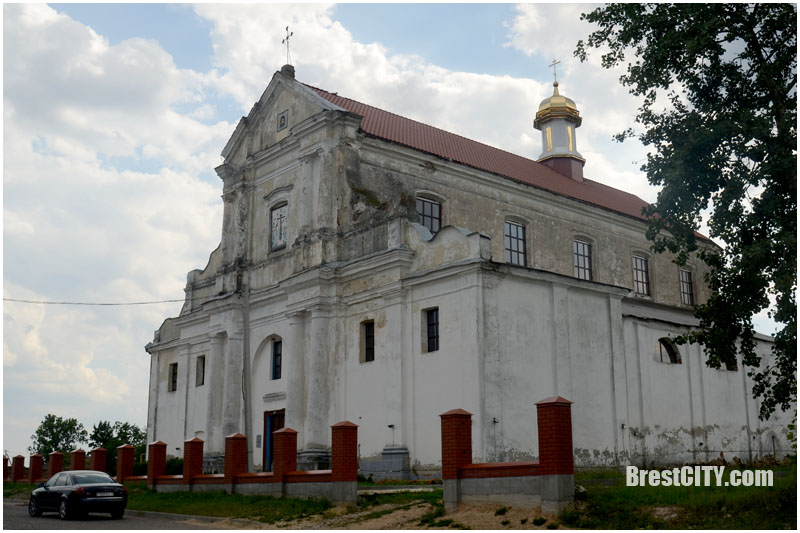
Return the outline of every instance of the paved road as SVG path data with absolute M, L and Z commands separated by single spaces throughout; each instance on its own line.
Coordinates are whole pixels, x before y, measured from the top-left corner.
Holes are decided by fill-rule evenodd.
M 3 530 L 29 529 L 50 530 L 151 530 L 210 529 L 214 527 L 209 524 L 191 523 L 180 520 L 176 517 L 168 517 L 160 516 L 156 513 L 144 513 L 139 517 L 137 511 L 127 511 L 123 519 L 119 520 L 112 520 L 108 514 L 89 514 L 86 519 L 61 521 L 56 513 L 46 513 L 39 517 L 33 518 L 28 515 L 26 501 L 3 500 Z

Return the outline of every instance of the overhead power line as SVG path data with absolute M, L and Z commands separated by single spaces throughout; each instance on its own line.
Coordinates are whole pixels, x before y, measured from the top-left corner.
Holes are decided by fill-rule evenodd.
M 179 299 L 155 301 L 133 302 L 80 302 L 58 301 L 49 301 L 29 300 L 23 299 L 3 298 L 3 301 L 33 304 L 56 305 L 72 305 L 95 306 L 120 306 L 143 305 L 180 302 L 184 301 L 183 299 Z

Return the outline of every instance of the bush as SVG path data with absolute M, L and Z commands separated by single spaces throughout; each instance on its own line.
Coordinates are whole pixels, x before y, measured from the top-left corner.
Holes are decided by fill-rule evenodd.
M 543 517 L 537 517 L 533 519 L 533 524 L 539 526 L 545 524 L 547 521 L 547 519 Z
M 183 471 L 183 459 L 174 457 L 167 459 L 165 467 L 165 475 L 182 475 Z
M 135 462 L 133 468 L 133 475 L 135 476 L 139 476 L 146 475 L 147 473 L 147 462 Z

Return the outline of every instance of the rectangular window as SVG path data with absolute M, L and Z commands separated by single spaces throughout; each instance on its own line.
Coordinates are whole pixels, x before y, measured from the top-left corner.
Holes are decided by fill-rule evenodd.
M 684 269 L 680 269 L 680 287 L 682 303 L 686 305 L 694 305 L 693 294 L 693 285 L 692 272 Z
M 374 321 L 366 321 L 362 323 L 363 362 L 369 362 L 374 361 L 375 356 L 374 345 Z
M 525 227 L 522 225 L 505 220 L 504 230 L 505 262 L 516 265 L 525 266 L 526 262 L 525 231 Z
M 276 250 L 286 247 L 287 241 L 287 230 L 288 204 L 283 204 L 272 209 L 270 213 L 271 224 L 270 243 L 271 250 Z
M 205 356 L 198 356 L 196 363 L 196 386 L 200 386 L 204 385 L 205 371 Z
M 592 245 L 586 242 L 578 240 L 573 240 L 574 276 L 579 279 L 592 280 Z
M 637 294 L 644 295 L 650 295 L 649 281 L 648 262 L 646 258 L 639 256 L 633 256 L 634 289 Z
M 282 362 L 282 341 L 276 341 L 273 341 L 272 348 L 272 380 L 277 380 L 281 378 Z
M 420 197 L 416 197 L 416 208 L 420 218 L 420 223 L 428 229 L 432 234 L 436 234 L 441 227 L 441 204 L 432 200 Z
M 425 311 L 426 317 L 427 336 L 426 349 L 427 352 L 439 351 L 439 308 L 435 308 Z
M 169 365 L 169 373 L 168 392 L 173 392 L 177 390 L 178 367 L 178 363 L 173 363 Z

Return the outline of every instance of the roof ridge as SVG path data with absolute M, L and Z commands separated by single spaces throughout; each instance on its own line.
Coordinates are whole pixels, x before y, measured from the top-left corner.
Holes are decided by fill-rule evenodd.
M 537 161 L 493 145 L 473 139 L 457 133 L 429 124 L 427 124 L 418 120 L 390 111 L 347 97 L 304 83 L 303 84 L 312 89 L 318 91 L 364 106 L 379 112 L 389 114 L 394 116 L 414 123 L 424 127 L 434 129 L 460 138 L 466 141 L 491 148 L 491 149 L 541 165 L 549 170 L 553 170 Z

